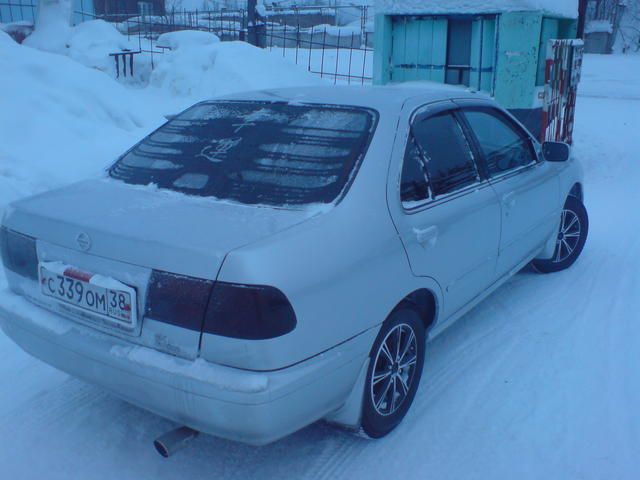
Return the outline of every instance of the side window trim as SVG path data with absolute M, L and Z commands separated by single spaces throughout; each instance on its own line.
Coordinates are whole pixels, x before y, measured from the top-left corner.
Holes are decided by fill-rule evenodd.
M 408 209 L 404 207 L 404 204 L 410 202 L 405 202 L 402 198 L 402 188 L 400 188 L 400 201 L 404 211 L 412 210 L 416 208 L 419 208 L 425 204 L 430 203 L 434 199 L 429 176 L 428 171 L 426 167 L 424 155 L 422 149 L 416 141 L 413 131 L 413 124 L 409 124 L 409 131 L 405 148 L 405 152 L 403 158 L 403 168 L 404 166 L 404 162 L 407 161 L 408 153 L 411 148 L 410 144 L 413 143 L 414 147 L 418 150 L 419 156 L 419 165 L 425 178 L 427 181 L 427 197 L 422 200 L 415 200 L 416 206 L 412 207 Z M 402 186 L 402 177 L 401 177 L 400 186 Z
M 462 107 L 455 110 L 454 114 L 463 131 L 463 133 L 472 150 L 472 151 L 478 172 L 482 180 L 488 180 L 490 177 L 486 160 L 476 136 L 473 131 L 464 114 Z
M 457 108 L 438 113 L 420 120 L 421 121 L 426 121 L 433 116 L 444 114 L 450 114 L 453 118 L 457 126 L 460 130 L 461 135 L 469 147 L 472 158 L 471 159 L 477 176 L 480 180 L 473 183 L 467 186 L 461 187 L 441 195 L 435 195 L 432 190 L 432 182 L 430 173 L 428 167 L 428 163 L 429 157 L 420 144 L 416 142 L 418 149 L 421 154 L 422 164 L 429 183 L 429 190 L 430 196 L 434 201 L 449 195 L 454 194 L 471 186 L 481 183 L 482 179 L 482 173 L 479 167 L 474 149 L 468 139 L 464 129 L 458 119 Z
M 518 124 L 508 115 L 500 109 L 492 105 L 486 104 L 476 104 L 475 102 L 467 105 L 460 105 L 458 115 L 462 118 L 462 122 L 468 127 L 468 133 L 472 138 L 471 142 L 475 145 L 486 177 L 490 182 L 494 182 L 517 174 L 532 167 L 542 163 L 534 142 L 531 135 L 522 126 Z M 531 153 L 533 157 L 533 161 L 525 165 L 493 175 L 490 174 L 486 157 L 483 152 L 478 139 L 467 119 L 465 113 L 468 111 L 478 111 L 487 113 L 503 121 L 516 132 L 521 136 L 525 137 Z

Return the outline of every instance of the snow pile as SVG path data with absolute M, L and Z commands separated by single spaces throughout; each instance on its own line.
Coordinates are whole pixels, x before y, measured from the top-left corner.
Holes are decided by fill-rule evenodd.
M 69 38 L 67 55 L 85 66 L 92 67 L 113 75 L 115 71 L 115 64 L 113 58 L 109 54 L 127 49 L 135 51 L 139 49 L 138 38 L 129 40 L 116 29 L 113 25 L 102 20 L 94 20 L 81 23 L 74 27 Z M 135 62 L 137 71 L 141 71 L 141 60 L 145 57 L 137 56 Z M 145 65 L 150 69 L 148 60 Z
M 25 40 L 25 44 L 29 45 L 36 46 L 42 50 L 52 52 L 60 52 L 66 48 L 68 38 L 71 32 L 72 28 L 69 21 L 72 7 L 71 0 L 42 0 L 39 5 L 36 23 L 34 32 Z
M 593 20 L 588 22 L 585 28 L 585 34 L 596 33 L 613 33 L 613 26 L 609 20 Z
M 205 46 L 214 44 L 220 42 L 219 38 L 214 34 L 202 31 L 176 31 L 163 34 L 159 36 L 156 43 L 161 46 L 168 47 L 173 50 L 180 48 L 188 48 Z
M 437 14 L 468 13 L 494 13 L 506 11 L 535 11 L 540 10 L 550 14 L 571 18 L 578 18 L 578 0 L 457 0 L 377 0 L 376 9 L 377 13 L 400 14 L 418 14 L 422 13 Z
M 15 199 L 96 173 L 153 126 L 161 122 L 163 112 L 150 110 L 152 101 L 148 107 L 132 92 L 102 73 L 85 67 L 63 56 L 43 52 L 17 44 L 6 33 L 0 32 L 0 72 L 0 90 L 2 94 L 2 107 L 0 111 L 0 207 Z
M 129 39 L 118 31 L 114 25 L 101 20 L 93 20 L 80 23 L 74 27 L 59 27 L 53 28 L 39 23 L 34 33 L 24 41 L 25 45 L 45 51 L 65 55 L 84 65 L 104 72 L 113 77 L 116 76 L 115 60 L 109 54 L 125 50 L 138 51 L 140 47 L 138 36 Z M 145 84 L 151 72 L 151 65 L 150 58 L 146 55 L 136 55 L 134 62 L 134 78 L 127 77 L 129 82 Z
M 213 40 L 215 36 L 201 32 L 183 31 L 160 36 L 158 40 L 159 46 L 167 42 L 172 46 L 172 50 L 163 55 L 151 76 L 150 85 L 175 96 L 188 96 L 198 100 L 239 91 L 312 84 L 318 84 L 323 82 L 298 67 L 283 61 L 277 54 L 266 51 L 242 42 L 229 42 L 219 43 Z M 212 37 L 208 42 L 206 35 Z
M 358 20 L 347 25 L 341 26 L 337 26 L 326 24 L 321 24 L 313 27 L 313 32 L 325 32 L 329 35 L 336 36 L 349 37 L 352 35 L 361 35 L 362 25 Z

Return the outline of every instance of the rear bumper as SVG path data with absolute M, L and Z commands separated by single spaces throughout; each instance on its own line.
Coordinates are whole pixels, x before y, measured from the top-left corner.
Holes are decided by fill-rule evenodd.
M 256 445 L 270 443 L 330 414 L 341 407 L 352 390 L 376 332 L 367 332 L 320 355 L 285 369 L 267 372 L 251 372 L 209 363 L 201 359 L 189 362 L 94 330 L 36 306 L 19 296 L 5 290 L 0 293 L 0 325 L 6 334 L 26 352 L 59 369 L 88 382 L 98 385 L 129 402 L 194 429 L 220 437 Z

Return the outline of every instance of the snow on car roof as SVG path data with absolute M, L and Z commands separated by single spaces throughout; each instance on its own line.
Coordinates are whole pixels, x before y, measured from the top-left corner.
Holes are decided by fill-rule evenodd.
M 513 11 L 542 11 L 547 13 L 569 18 L 578 18 L 578 0 L 449 0 L 445 2 L 438 0 L 376 0 L 376 13 L 399 14 L 445 14 L 484 13 L 495 13 Z
M 473 92 L 466 88 L 459 87 L 430 82 L 411 82 L 400 85 L 352 87 L 348 86 L 295 87 L 246 92 L 223 97 L 223 99 L 232 100 L 285 101 L 291 103 L 311 103 L 352 106 L 369 107 L 378 110 L 399 110 L 408 99 L 418 98 L 426 103 L 453 98 L 471 98 L 486 97 L 481 93 Z

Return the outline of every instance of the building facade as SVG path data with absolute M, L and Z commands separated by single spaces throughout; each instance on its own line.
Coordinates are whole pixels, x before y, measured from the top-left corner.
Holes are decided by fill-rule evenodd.
M 385 84 L 424 80 L 455 85 L 463 85 L 489 94 L 515 115 L 536 135 L 540 130 L 543 106 L 547 45 L 550 39 L 575 39 L 577 32 L 577 13 L 573 16 L 540 10 L 490 10 L 453 8 L 449 14 L 444 9 L 446 2 L 431 10 L 431 2 L 423 2 L 422 11 L 414 8 L 408 13 L 386 12 L 378 13 L 376 17 L 374 69 L 374 84 Z M 456 0 L 450 2 L 455 8 Z

